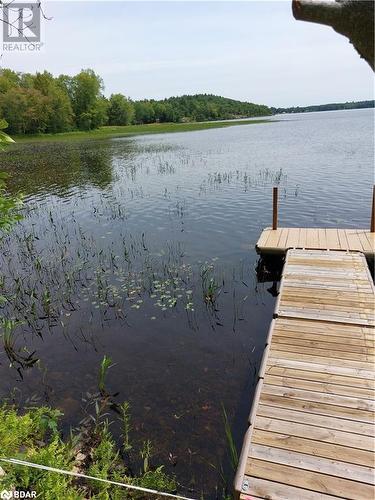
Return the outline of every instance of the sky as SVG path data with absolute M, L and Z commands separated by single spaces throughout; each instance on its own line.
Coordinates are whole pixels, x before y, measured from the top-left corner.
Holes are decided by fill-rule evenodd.
M 42 36 L 43 46 L 40 52 L 3 52 L 0 66 L 23 72 L 49 71 L 54 74 L 75 74 L 83 68 L 91 68 L 104 79 L 106 96 L 120 92 L 133 99 L 153 98 L 158 99 L 174 95 L 208 93 L 278 107 L 373 99 L 374 95 L 372 69 L 358 55 L 345 37 L 337 34 L 329 27 L 297 21 L 293 18 L 290 0 L 225 2 L 170 1 L 166 2 L 118 1 L 114 2 L 102 0 L 97 2 L 57 1 L 42 2 L 45 13 L 51 20 L 42 19 Z

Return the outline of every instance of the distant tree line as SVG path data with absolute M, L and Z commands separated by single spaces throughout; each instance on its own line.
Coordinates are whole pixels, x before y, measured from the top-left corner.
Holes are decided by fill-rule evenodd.
M 325 111 L 338 110 L 353 109 L 370 108 L 374 108 L 375 102 L 374 100 L 368 100 L 366 101 L 356 101 L 341 103 L 332 103 L 328 104 L 316 105 L 302 107 L 276 108 L 272 107 L 271 109 L 273 114 L 290 113 L 301 113 L 310 112 Z
M 103 93 L 104 85 L 102 78 L 90 69 L 83 70 L 75 76 L 62 75 L 55 77 L 48 72 L 32 74 L 15 72 L 9 69 L 0 69 L 0 119 L 6 120 L 8 126 L 7 131 L 11 134 L 24 134 L 55 133 L 76 130 L 90 130 L 106 125 L 125 125 L 164 122 L 204 121 L 270 115 L 272 110 L 266 106 L 249 103 L 206 94 L 168 98 L 160 101 L 154 100 L 133 101 L 119 93 L 106 98 Z

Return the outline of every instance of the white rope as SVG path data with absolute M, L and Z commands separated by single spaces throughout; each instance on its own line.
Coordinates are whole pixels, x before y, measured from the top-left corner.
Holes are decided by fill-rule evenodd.
M 173 498 L 181 500 L 196 500 L 194 499 L 185 497 L 150 489 L 109 480 L 86 475 L 84 474 L 74 472 L 33 463 L 21 460 L 10 458 L 12 459 L 8 459 L 0 458 L 0 461 L 6 462 L 11 464 L 31 467 L 39 469 L 68 475 L 103 482 L 122 487 L 156 495 Z

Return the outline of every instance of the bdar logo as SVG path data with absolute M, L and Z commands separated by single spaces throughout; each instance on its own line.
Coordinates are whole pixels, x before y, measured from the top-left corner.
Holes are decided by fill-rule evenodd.
M 12 493 L 11 491 L 3 490 L 2 492 L 1 490 L 0 496 L 2 500 L 10 500 L 12 497 Z

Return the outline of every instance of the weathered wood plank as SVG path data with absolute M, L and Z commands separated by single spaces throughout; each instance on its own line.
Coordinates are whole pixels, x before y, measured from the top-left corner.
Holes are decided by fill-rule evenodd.
M 354 500 L 370 498 L 373 493 L 373 489 L 371 485 L 333 476 L 298 469 L 293 467 L 272 463 L 266 461 L 253 458 L 248 464 L 246 471 L 247 475 L 264 479 L 276 481 L 296 487 L 307 489 L 321 493 L 335 495 Z
M 333 250 L 339 250 L 341 247 L 339 241 L 339 239 L 337 229 L 326 229 L 326 234 L 328 249 Z
M 360 230 L 357 230 L 356 233 L 361 243 L 364 252 L 368 252 L 370 253 L 374 251 L 374 249 L 372 248 L 368 238 L 366 236 L 365 232 Z
M 290 377 L 302 380 L 312 381 L 323 383 L 329 383 L 346 387 L 350 390 L 353 388 L 363 389 L 371 393 L 375 390 L 375 380 L 364 379 L 348 376 L 328 374 L 323 371 L 314 371 L 310 369 L 293 368 L 278 366 L 268 363 L 266 374 L 284 377 Z M 310 368 L 308 364 L 306 368 Z
M 365 389 L 358 387 L 352 387 L 333 384 L 330 379 L 323 382 L 319 382 L 312 380 L 305 380 L 293 377 L 266 375 L 264 379 L 264 382 L 270 385 L 275 385 L 285 387 L 296 388 L 310 391 L 354 397 L 370 400 L 374 399 L 375 394 L 374 390 Z
M 375 351 L 374 346 L 374 340 L 363 340 L 347 339 L 347 341 L 342 337 L 329 336 L 327 341 L 324 335 L 302 334 L 294 334 L 291 332 L 282 332 L 274 332 L 273 337 L 273 345 L 280 343 L 325 349 L 335 349 L 341 351 L 346 351 L 350 352 L 374 354 Z
M 360 252 L 364 251 L 364 249 L 359 238 L 357 233 L 356 230 L 346 230 L 346 235 L 350 249 L 353 251 L 360 251 Z
M 257 247 L 262 248 L 267 245 L 267 241 L 271 230 L 272 229 L 268 228 L 264 230 L 263 231 L 257 243 Z
M 281 408 L 277 406 L 271 406 L 263 403 L 258 406 L 257 415 L 284 420 L 291 422 L 305 423 L 307 422 L 311 425 L 315 425 L 321 427 L 325 427 L 328 429 L 332 429 L 375 437 L 375 427 L 374 423 L 367 423 L 346 419 L 322 415 L 318 413 L 310 413 L 301 405 L 296 409 Z
M 331 416 L 337 418 L 351 419 L 355 421 L 373 424 L 374 418 L 373 411 L 360 410 L 349 407 L 343 407 L 331 404 L 330 402 L 317 402 L 299 398 L 287 397 L 282 394 L 267 393 L 263 392 L 260 396 L 260 404 L 265 404 L 280 407 L 280 408 L 293 409 L 304 411 L 307 413 L 315 413 L 320 415 Z
M 283 228 L 279 230 L 280 234 L 278 242 L 278 247 L 281 248 L 286 248 L 286 243 L 288 235 L 288 230 L 287 228 Z
M 316 441 L 321 441 L 363 450 L 374 451 L 374 441 L 372 437 L 333 429 L 295 422 L 291 422 L 274 418 L 264 417 L 258 414 L 255 421 L 255 429 L 259 429 L 277 433 L 284 433 L 290 436 L 312 439 Z
M 369 451 L 342 446 L 315 440 L 292 436 L 285 434 L 266 431 L 258 429 L 254 429 L 251 443 L 298 452 L 330 459 L 339 460 L 345 462 L 349 459 L 350 463 L 367 467 L 373 467 L 373 453 Z
M 291 352 L 272 349 L 270 353 L 269 361 L 273 363 L 276 359 L 283 360 L 293 360 L 299 362 L 304 361 L 308 363 L 316 364 L 327 365 L 334 374 L 342 374 L 347 373 L 355 376 L 355 369 L 356 370 L 364 370 L 369 378 L 374 379 L 374 374 L 372 371 L 373 367 L 373 363 L 363 361 L 347 360 L 340 367 L 339 362 L 340 361 L 335 358 L 326 357 L 317 355 L 311 356 L 311 354 L 303 353 Z M 350 372 L 346 370 L 348 368 L 354 369 L 354 371 Z
M 367 368 L 348 366 L 347 362 L 344 366 L 338 366 L 337 362 L 333 364 L 329 362 L 320 362 L 315 359 L 313 361 L 310 356 L 302 360 L 300 355 L 296 360 L 295 355 L 290 360 L 285 354 L 282 358 L 269 356 L 268 360 L 267 371 L 272 367 L 279 367 L 315 371 L 319 372 L 323 374 L 345 376 L 358 378 L 358 384 L 366 384 L 374 381 L 375 377 L 372 367 L 365 367 Z
M 309 248 L 313 248 L 318 249 L 320 248 L 319 243 L 319 230 L 314 228 L 308 231 L 307 230 L 306 239 L 306 247 Z
M 250 478 L 245 475 L 244 482 L 246 485 L 246 493 L 242 493 L 239 500 L 250 500 L 257 498 L 271 500 L 331 500 L 339 498 L 334 496 L 328 495 L 290 486 L 276 482 L 261 479 L 253 477 Z
M 346 231 L 342 229 L 338 229 L 338 236 L 341 250 L 348 250 L 350 249 L 347 238 L 346 237 Z
M 267 240 L 267 245 L 269 245 L 271 247 L 278 247 L 278 243 L 280 238 L 281 233 L 281 229 L 276 229 L 278 230 L 270 230 L 269 232 L 269 236 Z
M 290 320 L 286 318 L 279 318 L 275 327 L 276 330 L 284 330 L 297 332 L 314 333 L 331 334 L 336 336 L 338 335 L 343 336 L 346 338 L 350 337 L 361 338 L 363 334 L 368 333 L 374 336 L 374 329 L 361 326 L 330 323 L 324 323 L 302 319 L 297 319 Z
M 345 360 L 356 360 L 370 363 L 374 363 L 375 359 L 374 355 L 367 352 L 367 350 L 363 353 L 344 351 L 339 350 L 335 349 L 330 350 L 323 348 L 317 348 L 310 346 L 308 351 L 310 356 L 320 356 L 330 358 L 337 358 Z M 306 350 L 305 346 L 295 345 L 297 344 L 281 343 L 277 343 L 276 341 L 273 345 L 272 354 L 274 350 L 291 352 L 305 354 Z
M 271 448 L 255 444 L 250 447 L 249 457 L 274 463 L 295 467 L 297 468 L 344 478 L 350 477 L 352 480 L 374 485 L 375 479 L 372 468 L 368 467 L 359 466 L 349 463 L 314 456 L 302 453 L 297 453 L 277 448 Z
M 298 246 L 299 236 L 300 229 L 298 228 L 289 228 L 288 236 L 287 241 L 287 248 L 293 248 L 297 246 Z

